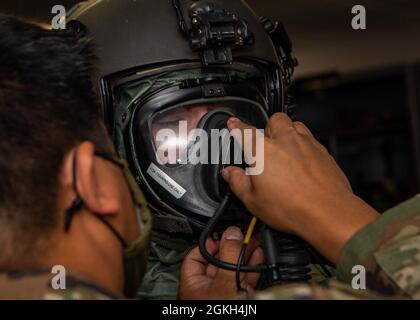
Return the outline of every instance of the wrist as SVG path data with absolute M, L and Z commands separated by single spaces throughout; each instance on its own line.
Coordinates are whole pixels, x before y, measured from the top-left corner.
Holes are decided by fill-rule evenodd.
M 379 213 L 358 197 L 349 192 L 349 193 L 323 200 L 323 205 L 312 203 L 311 208 L 306 210 L 305 214 L 301 215 L 303 219 L 296 226 L 296 234 L 300 236 L 333 263 L 337 263 L 339 259 L 341 251 L 344 246 L 356 232 L 374 220 L 379 217 Z

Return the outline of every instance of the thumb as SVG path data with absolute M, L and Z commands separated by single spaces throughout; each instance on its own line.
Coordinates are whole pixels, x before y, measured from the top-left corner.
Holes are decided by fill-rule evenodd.
M 236 227 L 231 226 L 224 231 L 222 238 L 220 242 L 219 251 L 219 259 L 228 263 L 232 263 L 236 264 L 242 247 L 243 235 L 240 229 Z M 234 273 L 234 272 L 222 269 L 219 269 L 219 273 L 231 277 Z
M 246 175 L 245 171 L 241 168 L 233 166 L 229 166 L 222 170 L 222 176 L 227 183 L 228 183 L 231 190 L 246 206 L 246 200 L 247 196 L 251 193 L 252 189 L 252 184 L 250 176 Z

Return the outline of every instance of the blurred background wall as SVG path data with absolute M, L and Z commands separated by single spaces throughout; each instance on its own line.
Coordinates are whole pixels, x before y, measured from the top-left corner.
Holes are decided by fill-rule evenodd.
M 292 89 L 297 103 L 297 118 L 306 123 L 316 136 L 329 150 L 349 177 L 355 192 L 379 210 L 384 210 L 419 192 L 420 188 L 420 0 L 414 0 L 272 0 L 248 0 L 249 5 L 259 14 L 283 22 L 293 40 L 295 56 L 299 59 L 300 65 L 296 70 Z M 47 23 L 52 19 L 51 7 L 59 3 L 69 9 L 78 1 L 70 0 L 13 0 L 0 0 L 0 11 Z M 351 29 L 351 7 L 359 4 L 365 6 L 367 13 L 367 30 L 356 30 Z

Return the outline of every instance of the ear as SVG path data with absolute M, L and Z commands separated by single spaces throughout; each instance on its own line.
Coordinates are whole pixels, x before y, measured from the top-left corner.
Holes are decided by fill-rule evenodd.
M 76 181 L 77 191 L 82 199 L 87 209 L 96 214 L 112 215 L 118 213 L 120 209 L 120 202 L 112 187 L 109 182 L 110 170 L 109 165 L 98 159 L 95 155 L 94 145 L 90 142 L 84 142 L 77 146 L 74 150 L 73 156 L 75 157 L 76 173 Z

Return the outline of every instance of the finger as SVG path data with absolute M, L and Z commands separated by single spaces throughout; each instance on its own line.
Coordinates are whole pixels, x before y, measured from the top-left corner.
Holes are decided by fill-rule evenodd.
M 219 255 L 219 259 L 225 262 L 230 263 L 236 264 L 242 247 L 243 235 L 240 229 L 237 227 L 230 226 L 232 227 L 227 228 L 223 234 L 220 242 Z M 234 281 L 235 272 L 222 269 L 218 269 L 218 275 L 226 277 L 229 280 Z
M 226 167 L 222 172 L 222 176 L 227 183 L 228 183 L 231 190 L 241 201 L 245 204 L 248 195 L 252 193 L 252 184 L 250 176 L 246 175 L 245 171 L 241 168 L 232 166 L 230 167 Z
M 207 271 L 206 269 L 208 264 L 207 260 L 202 256 L 200 252 L 198 247 L 193 248 L 189 254 L 184 258 L 181 269 L 181 275 L 189 276 L 187 277 L 198 275 L 205 275 Z M 217 252 L 218 246 L 217 242 L 210 238 L 206 239 L 206 247 L 208 252 L 213 255 Z
M 271 116 L 271 117 L 268 122 L 266 129 L 266 135 L 269 137 L 274 138 L 283 134 L 290 130 L 295 130 L 293 123 L 289 117 L 284 113 L 276 113 Z
M 255 127 L 242 122 L 237 118 L 232 117 L 228 120 L 227 124 L 231 134 L 244 152 L 248 151 L 252 152 L 254 150 L 254 146 L 256 139 Z
M 307 135 L 308 136 L 313 137 L 313 135 L 309 129 L 301 122 L 297 121 L 296 120 L 293 124 L 297 132 L 303 135 Z
M 248 175 L 261 174 L 264 164 L 264 149 L 265 137 L 263 129 L 258 129 L 253 126 L 243 123 L 239 119 L 235 118 L 230 118 L 228 122 L 228 126 L 230 130 L 230 133 L 243 151 L 244 160 L 249 167 L 245 170 Z
M 229 130 L 238 129 L 242 130 L 247 129 L 252 129 L 256 127 L 250 125 L 243 122 L 239 119 L 235 117 L 232 117 L 228 119 L 227 124 Z
M 256 234 L 258 235 L 253 236 L 248 244 L 247 249 L 246 256 L 246 260 L 250 259 L 249 258 L 257 248 L 261 246 L 261 238 L 260 234 Z
M 214 279 L 217 273 L 218 269 L 219 268 L 214 265 L 210 264 L 207 267 L 206 271 L 206 275 L 210 278 Z
M 253 236 L 247 246 L 246 255 L 245 254 L 244 264 L 254 265 L 259 264 L 264 262 L 264 257 L 261 250 L 261 238 L 260 234 L 256 234 L 258 235 Z M 246 281 L 244 282 L 248 282 L 248 279 L 251 279 L 251 281 L 254 288 L 257 282 L 259 278 L 259 273 L 241 273 L 241 279 Z M 261 251 L 261 253 L 255 253 L 256 250 Z M 252 278 L 247 278 L 250 277 Z
M 206 248 L 210 255 L 216 256 L 220 246 L 220 241 L 218 240 L 213 240 L 210 236 L 206 241 Z M 210 263 L 205 259 L 201 256 L 204 262 L 202 263 L 204 264 L 206 269 L 205 274 L 209 277 L 213 279 L 215 275 L 218 268 Z
M 297 121 L 296 120 L 293 124 L 296 130 L 300 135 L 303 135 L 311 138 L 308 140 L 319 150 L 322 152 L 328 152 L 324 146 L 317 140 L 307 126 L 301 122 Z
M 206 246 L 209 253 L 214 256 L 215 255 L 216 255 L 218 250 L 219 250 L 220 245 L 220 241 L 218 240 L 216 241 L 212 241 L 211 244 L 211 248 L 210 246 L 211 252 L 209 249 L 209 244 L 206 243 Z M 218 268 L 212 264 L 208 263 L 207 267 L 206 268 L 206 275 L 211 278 L 214 278 L 217 272 Z

